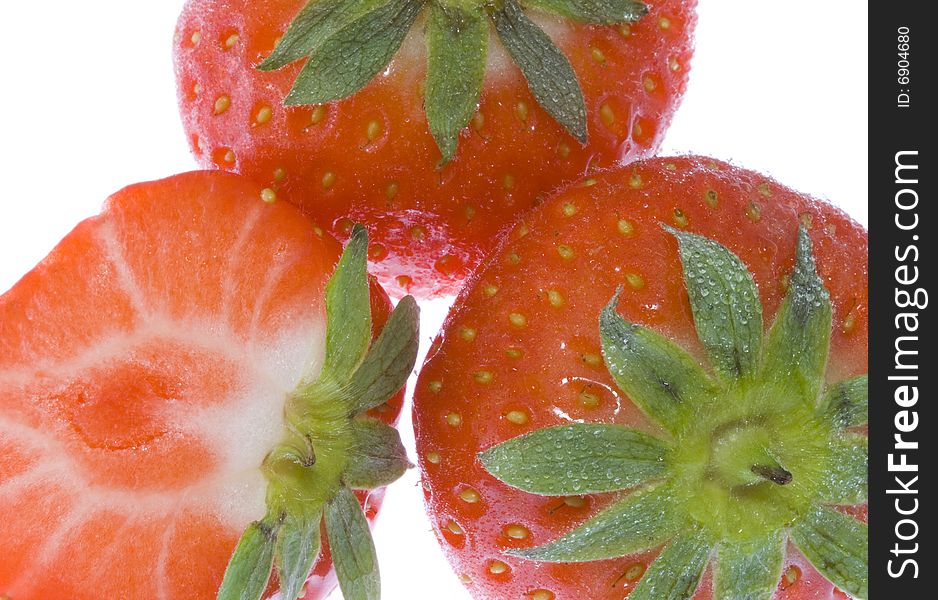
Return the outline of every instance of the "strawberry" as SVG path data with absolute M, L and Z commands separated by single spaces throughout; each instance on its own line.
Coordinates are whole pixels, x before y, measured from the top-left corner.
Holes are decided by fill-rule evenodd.
M 589 169 L 651 155 L 659 145 L 687 83 L 696 2 L 685 0 L 590 0 L 468 1 L 438 0 L 246 0 L 188 0 L 178 21 L 174 49 L 180 111 L 192 150 L 202 165 L 245 173 L 316 216 L 328 231 L 344 240 L 353 221 L 365 224 L 372 235 L 371 269 L 394 297 L 409 291 L 422 298 L 453 293 L 503 228 L 558 185 L 578 179 Z
M 277 589 L 285 599 L 324 597 L 339 582 L 348 598 L 377 598 L 378 572 L 368 526 L 380 503 L 381 489 L 409 466 L 394 428 L 402 401 L 400 390 L 415 361 L 417 310 L 412 298 L 405 298 L 392 313 L 386 293 L 365 275 L 367 236 L 358 226 L 340 260 L 341 246 L 288 204 L 276 202 L 273 192 L 231 173 L 197 172 L 126 188 L 109 199 L 100 215 L 80 223 L 37 267 L 0 298 L 0 509 L 7 517 L 0 524 L 5 546 L 0 568 L 0 597 L 20 600 L 126 598 L 258 598 Z
M 460 295 L 418 379 L 414 403 L 416 438 L 429 516 L 450 562 L 475 598 L 591 599 L 834 598 L 836 589 L 866 598 L 866 501 L 867 237 L 865 231 L 836 208 L 792 191 L 759 174 L 701 157 L 657 158 L 597 174 L 558 193 L 529 214 L 507 235 Z

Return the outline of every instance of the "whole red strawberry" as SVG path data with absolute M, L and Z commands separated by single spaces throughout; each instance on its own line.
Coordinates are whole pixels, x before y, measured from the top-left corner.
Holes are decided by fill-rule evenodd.
M 380 504 L 381 490 L 409 466 L 394 424 L 402 403 L 401 388 L 415 361 L 417 310 L 412 298 L 404 298 L 390 315 L 387 295 L 365 274 L 367 238 L 358 226 L 340 259 L 341 246 L 289 205 L 277 202 L 272 192 L 232 173 L 200 172 L 132 186 L 111 197 L 100 215 L 82 222 L 33 270 L 0 299 L 0 512 L 0 535 L 5 540 L 0 569 L 0 597 L 27 600 L 126 598 L 256 599 L 278 590 L 283 599 L 322 598 L 339 582 L 347 598 L 378 598 L 378 571 L 368 525 Z
M 798 194 L 761 175 L 705 158 L 659 158 L 598 174 L 562 191 L 524 217 L 463 290 L 418 381 L 413 411 L 429 516 L 453 567 L 476 598 L 621 599 L 643 600 L 812 598 L 867 597 L 866 503 L 867 237 L 864 230 L 832 206 Z
M 686 85 L 694 22 L 694 1 L 574 0 L 502 0 L 498 2 L 433 0 L 208 0 L 188 0 L 178 23 L 174 47 L 180 109 L 192 149 L 202 165 L 243 172 L 316 216 L 327 230 L 344 240 L 353 222 L 365 223 L 371 234 L 370 267 L 394 297 L 409 292 L 424 297 L 454 292 L 506 224 L 560 184 L 577 179 L 590 169 L 650 155 L 659 145 Z

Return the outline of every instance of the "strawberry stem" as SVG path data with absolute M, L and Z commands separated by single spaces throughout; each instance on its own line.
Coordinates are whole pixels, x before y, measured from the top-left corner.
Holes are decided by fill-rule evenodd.
M 771 449 L 774 444 L 772 433 L 759 423 L 752 425 L 735 425 L 731 427 L 719 429 L 714 438 L 709 467 L 716 476 L 729 487 L 754 485 L 765 482 L 770 482 L 777 485 L 786 485 L 792 482 L 793 477 L 791 472 L 783 466 L 777 457 L 781 452 Z
M 793 478 L 792 473 L 780 466 L 776 465 L 757 464 L 751 467 L 752 472 L 766 480 L 779 485 L 785 485 L 790 484 Z

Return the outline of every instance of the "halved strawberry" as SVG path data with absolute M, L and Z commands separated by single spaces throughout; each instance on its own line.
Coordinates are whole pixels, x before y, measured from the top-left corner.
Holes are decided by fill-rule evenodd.
M 500 231 L 544 194 L 583 175 L 588 169 L 651 155 L 661 142 L 687 82 L 696 2 L 684 0 L 593 0 L 469 1 L 432 0 L 188 0 L 178 22 L 174 47 L 180 109 L 192 150 L 202 165 L 241 172 L 271 187 L 319 218 L 330 232 L 344 239 L 352 222 L 365 223 L 372 235 L 371 268 L 393 296 L 410 292 L 422 297 L 454 293 Z
M 867 240 L 865 231 L 833 207 L 790 190 L 761 175 L 705 158 L 659 158 L 595 175 L 557 194 L 524 218 L 462 292 L 418 381 L 413 410 L 428 511 L 448 558 L 476 598 L 699 600 L 706 599 L 835 598 L 835 588 L 866 598 L 866 496 Z
M 0 299 L 0 508 L 0 536 L 6 541 L 0 567 L 0 595 L 18 600 L 70 598 L 260 598 L 275 563 L 282 598 L 322 598 L 339 581 L 345 590 L 366 585 L 374 598 L 378 574 L 365 516 L 374 517 L 381 495 L 367 495 L 398 477 L 408 465 L 393 424 L 401 407 L 400 389 L 411 369 L 416 350 L 416 306 L 408 297 L 390 315 L 387 295 L 365 275 L 367 236 L 357 227 L 341 260 L 341 246 L 289 205 L 276 202 L 272 193 L 236 175 L 201 171 L 129 187 L 111 197 L 100 215 L 79 224 L 45 259 Z M 320 536 L 332 549 L 319 557 Z

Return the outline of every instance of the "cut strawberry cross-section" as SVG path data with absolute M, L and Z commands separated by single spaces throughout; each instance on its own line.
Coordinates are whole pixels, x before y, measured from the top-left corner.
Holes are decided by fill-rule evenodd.
M 373 518 L 381 494 L 370 500 L 367 493 L 394 481 L 409 465 L 393 425 L 401 407 L 401 389 L 416 356 L 417 306 L 405 297 L 389 315 L 389 298 L 366 274 L 367 235 L 358 226 L 340 260 L 341 246 L 289 205 L 276 202 L 275 195 L 236 175 L 202 171 L 130 187 L 111 197 L 100 215 L 78 225 L 39 265 L 0 299 L 0 508 L 6 516 L 0 523 L 5 548 L 0 567 L 0 596 L 18 600 L 66 598 L 257 598 L 278 588 L 285 599 L 324 597 L 338 581 L 351 597 L 376 598 L 377 570 L 365 512 Z M 329 551 L 320 552 L 320 539 L 328 539 Z M 367 593 L 353 591 L 365 581 Z

